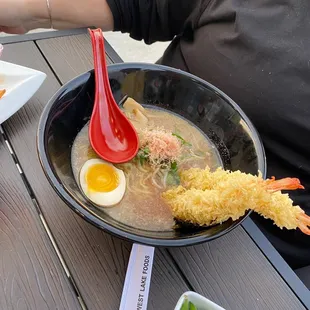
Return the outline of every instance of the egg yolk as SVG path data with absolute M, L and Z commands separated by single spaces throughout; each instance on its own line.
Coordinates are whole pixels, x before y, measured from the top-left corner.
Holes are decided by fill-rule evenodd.
M 113 167 L 109 165 L 100 163 L 98 164 L 92 165 L 88 170 L 85 176 L 86 182 L 89 190 L 97 192 L 109 192 L 117 188 L 119 184 L 119 178 L 117 173 Z

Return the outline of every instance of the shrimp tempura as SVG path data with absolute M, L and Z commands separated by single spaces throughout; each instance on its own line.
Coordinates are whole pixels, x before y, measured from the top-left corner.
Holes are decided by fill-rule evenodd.
M 293 201 L 289 198 L 288 194 L 282 194 L 280 190 L 292 190 L 304 188 L 296 178 L 288 178 L 277 180 L 273 179 L 275 178 L 264 180 L 261 175 L 256 176 L 238 171 L 232 172 L 218 168 L 215 172 L 211 172 L 208 167 L 204 170 L 197 168 L 192 168 L 180 173 L 181 181 L 181 185 L 175 188 L 168 190 L 162 194 L 164 199 L 171 209 L 174 217 L 180 221 L 193 223 L 201 226 L 221 223 L 229 219 L 236 220 L 245 214 L 247 210 L 251 209 L 266 218 L 273 220 L 276 225 L 281 228 L 294 229 L 298 228 L 306 234 L 310 235 L 310 217 L 298 206 L 293 206 Z

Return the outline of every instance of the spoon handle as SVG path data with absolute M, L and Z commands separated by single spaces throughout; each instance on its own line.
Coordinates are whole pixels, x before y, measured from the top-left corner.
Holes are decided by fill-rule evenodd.
M 98 86 L 98 90 L 101 91 L 105 90 L 106 95 L 113 98 L 113 95 L 110 86 L 108 75 L 106 59 L 105 50 L 104 40 L 102 31 L 99 27 L 98 29 L 89 29 L 89 31 L 92 43 L 94 62 L 94 66 L 96 78 L 96 89 Z
M 154 247 L 151 247 L 137 244 L 133 244 L 128 265 L 127 270 L 121 301 L 119 310 L 130 310 L 135 309 L 146 310 L 147 308 L 148 298 L 150 286 L 152 269 L 154 254 Z
M 111 91 L 110 86 L 107 69 L 103 35 L 101 29 L 89 29 L 89 31 L 92 43 L 93 55 L 94 60 L 95 82 L 95 104 L 93 114 L 99 113 L 99 119 L 101 132 L 111 137 L 115 135 L 111 131 L 111 127 L 109 126 L 109 122 L 105 122 L 102 120 L 113 118 L 113 113 L 110 105 L 117 105 L 113 108 L 118 108 L 117 104 L 114 104 L 114 100 L 113 95 Z

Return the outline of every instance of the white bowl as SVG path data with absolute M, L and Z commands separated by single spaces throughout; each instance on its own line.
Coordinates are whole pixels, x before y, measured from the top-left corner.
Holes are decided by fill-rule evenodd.
M 194 292 L 190 291 L 186 292 L 180 297 L 180 298 L 174 310 L 181 310 L 182 305 L 184 301 L 187 297 L 188 301 L 191 301 L 197 308 L 198 306 L 198 310 L 225 310 L 225 309 L 216 304 L 204 297 Z
M 7 91 L 0 100 L 0 125 L 21 108 L 35 93 L 39 88 L 45 79 L 46 78 L 46 74 L 40 71 L 2 61 L 0 61 L 0 90 L 4 89 Z

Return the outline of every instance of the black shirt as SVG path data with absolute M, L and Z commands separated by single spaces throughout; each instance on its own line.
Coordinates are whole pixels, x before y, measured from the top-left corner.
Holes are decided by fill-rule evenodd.
M 173 40 L 160 61 L 163 64 L 188 71 L 215 85 L 236 101 L 253 122 L 262 138 L 266 152 L 269 176 L 274 175 L 278 178 L 290 176 L 299 178 L 307 190 L 291 192 L 289 196 L 310 215 L 310 39 L 310 0 L 199 0 L 108 0 L 114 17 L 115 30 L 129 33 L 134 39 L 143 40 L 148 44 L 157 41 Z M 281 230 L 268 221 L 258 216 L 254 216 L 255 221 L 286 260 L 295 268 L 310 264 L 310 237 L 302 234 L 299 230 L 293 231 Z

